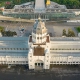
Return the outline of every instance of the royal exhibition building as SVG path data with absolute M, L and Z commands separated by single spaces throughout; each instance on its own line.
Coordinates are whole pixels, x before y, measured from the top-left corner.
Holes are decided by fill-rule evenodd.
M 40 20 L 42 19 L 38 19 L 33 26 L 32 32 L 30 36 L 28 37 L 0 37 L 0 64 L 17 65 L 28 65 L 29 67 L 29 69 L 35 69 L 36 67 L 40 67 L 44 69 L 49 69 L 50 67 L 51 66 L 55 64 L 80 64 L 80 37 L 51 37 L 49 36 L 47 28 L 45 27 L 45 23 Z
M 56 3 L 52 2 L 48 0 L 47 3 L 46 8 L 45 5 L 44 0 L 35 0 L 35 5 L 34 7 L 34 2 L 31 2 L 20 5 L 16 5 L 15 4 L 14 9 L 6 9 L 3 11 L 3 15 L 18 17 L 23 17 L 31 19 L 37 19 L 34 24 L 33 26 L 32 24 L 33 28 L 31 33 L 32 34 L 27 37 L 0 37 L 0 64 L 5 64 L 9 66 L 16 65 L 28 65 L 29 69 L 34 69 L 38 67 L 44 69 L 51 69 L 49 68 L 55 64 L 58 65 L 62 64 L 67 65 L 80 64 L 80 36 L 76 37 L 51 37 L 48 33 L 48 29 L 46 28 L 45 21 L 42 19 L 48 19 L 59 18 L 61 17 L 66 18 L 75 17 L 75 15 L 73 11 L 67 9 L 65 5 L 60 5 Z

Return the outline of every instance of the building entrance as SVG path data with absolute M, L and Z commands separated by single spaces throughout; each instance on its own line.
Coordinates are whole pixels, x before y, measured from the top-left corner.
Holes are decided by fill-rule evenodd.
M 42 70 L 44 65 L 43 61 L 41 60 L 37 60 L 35 63 L 35 69 L 38 70 Z

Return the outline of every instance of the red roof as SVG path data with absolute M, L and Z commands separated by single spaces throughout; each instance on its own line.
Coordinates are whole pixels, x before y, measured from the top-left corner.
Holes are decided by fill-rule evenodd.
M 44 53 L 44 48 L 40 47 L 40 45 L 39 45 L 35 48 L 34 46 L 34 56 L 44 56 L 45 52 Z

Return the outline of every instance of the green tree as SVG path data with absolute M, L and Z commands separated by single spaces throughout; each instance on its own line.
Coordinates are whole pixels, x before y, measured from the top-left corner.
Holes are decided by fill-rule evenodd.
M 71 35 L 71 29 L 68 29 L 68 33 L 67 36 L 70 37 Z
M 68 32 L 67 36 L 70 37 L 75 37 L 75 33 L 70 29 L 68 29 Z
M 64 28 L 63 31 L 62 36 L 66 36 L 66 30 Z
M 17 35 L 17 34 L 14 30 L 13 35 Z
M 74 8 L 72 9 L 77 8 L 79 9 L 80 7 L 80 0 L 50 0 L 56 2 L 60 4 L 68 6 L 66 7 L 69 8 Z
M 10 31 L 3 31 L 1 32 L 3 36 L 7 36 L 10 37 L 18 34 L 14 31 L 15 32 L 13 32 L 9 30 Z
M 12 9 L 14 6 L 14 4 L 8 4 L 10 5 L 6 4 L 5 3 L 5 8 L 8 9 Z

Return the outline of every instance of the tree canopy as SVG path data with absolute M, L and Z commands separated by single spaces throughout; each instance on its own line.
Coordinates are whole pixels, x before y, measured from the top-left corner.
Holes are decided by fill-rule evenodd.
M 62 36 L 73 37 L 75 37 L 75 34 L 73 30 L 69 29 L 68 30 L 67 34 L 65 29 L 63 29 Z
M 80 6 L 80 0 L 52 0 L 50 1 L 56 2 L 63 5 L 66 5 L 68 9 L 69 8 L 75 9 L 78 8 L 79 10 Z M 1 2 L 0 6 L 5 5 L 5 3 L 6 1 L 10 1 L 11 3 L 15 5 L 15 4 L 19 4 L 31 1 L 35 1 L 36 0 L 0 0 L 0 4 Z
M 60 4 L 68 6 L 66 7 L 68 8 L 73 8 L 71 9 L 80 8 L 80 0 L 50 0 L 56 2 Z

